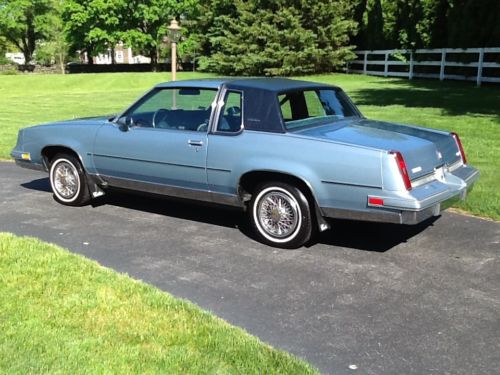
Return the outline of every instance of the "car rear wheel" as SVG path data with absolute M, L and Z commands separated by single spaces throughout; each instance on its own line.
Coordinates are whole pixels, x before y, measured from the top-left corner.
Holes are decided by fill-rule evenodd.
M 91 199 L 89 190 L 87 184 L 85 173 L 79 161 L 74 156 L 67 154 L 57 154 L 51 161 L 49 176 L 50 181 L 55 200 L 62 204 L 72 206 L 79 206 L 87 204 Z
M 260 241 L 272 246 L 284 248 L 296 248 L 302 246 L 311 238 L 312 232 L 312 217 L 309 202 L 301 190 L 289 184 L 280 182 L 274 182 L 270 183 L 265 183 L 258 186 L 250 202 L 249 212 L 250 220 L 253 229 Z

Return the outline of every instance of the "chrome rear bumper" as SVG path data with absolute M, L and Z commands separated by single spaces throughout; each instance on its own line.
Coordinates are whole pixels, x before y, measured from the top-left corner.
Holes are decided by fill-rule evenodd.
M 450 173 L 455 177 L 459 178 L 463 183 L 461 187 L 450 189 L 449 193 L 445 196 L 441 193 L 439 201 L 433 201 L 431 204 L 419 209 L 376 208 L 368 207 L 363 210 L 355 210 L 324 207 L 320 207 L 324 217 L 331 218 L 378 222 L 413 225 L 421 222 L 435 216 L 439 216 L 443 211 L 460 201 L 465 200 L 468 194 L 472 189 L 480 174 L 478 170 L 470 166 L 464 165 Z

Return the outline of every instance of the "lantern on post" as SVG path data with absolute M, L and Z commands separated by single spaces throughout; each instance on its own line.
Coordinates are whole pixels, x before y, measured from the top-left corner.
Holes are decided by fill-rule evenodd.
M 168 28 L 168 38 L 171 43 L 171 64 L 172 80 L 174 81 L 176 80 L 177 60 L 177 44 L 180 38 L 181 34 L 180 32 L 181 28 L 175 18 L 173 18 Z

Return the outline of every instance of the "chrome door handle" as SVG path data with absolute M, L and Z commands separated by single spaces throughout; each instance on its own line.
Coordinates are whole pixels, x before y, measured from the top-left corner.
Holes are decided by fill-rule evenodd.
M 202 141 L 194 140 L 188 140 L 188 144 L 192 146 L 196 146 L 200 147 L 203 146 L 203 142 Z

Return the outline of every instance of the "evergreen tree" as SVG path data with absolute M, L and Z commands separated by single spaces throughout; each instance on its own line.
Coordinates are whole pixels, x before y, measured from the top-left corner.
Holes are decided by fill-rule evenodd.
M 466 48 L 471 47 L 496 47 L 500 46 L 500 2 L 497 0 L 451 0 L 448 22 L 449 27 L 448 36 L 448 47 Z
M 372 0 L 370 6 L 367 11 L 367 23 L 365 31 L 364 29 L 365 35 L 366 45 L 367 49 L 373 50 L 385 48 L 384 23 L 382 7 L 380 0 Z
M 347 1 L 330 0 L 322 2 L 311 2 L 303 0 L 281 1 L 269 1 L 261 0 L 249 1 L 237 0 L 231 3 L 218 0 L 208 1 L 208 4 L 214 3 L 215 8 L 227 8 L 228 12 L 224 14 L 209 14 L 201 17 L 200 23 L 208 26 L 206 49 L 209 55 L 200 61 L 200 67 L 206 70 L 227 74 L 242 75 L 286 75 L 310 73 L 331 70 L 336 66 L 344 64 L 347 59 L 352 58 L 352 47 L 348 46 L 349 35 L 354 31 L 355 23 L 347 18 L 351 10 Z

